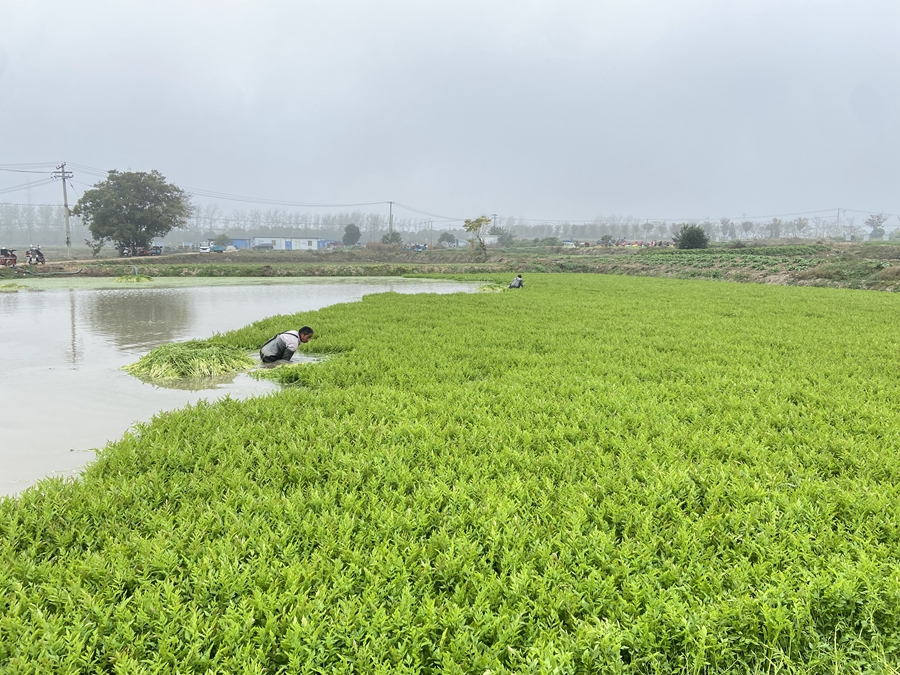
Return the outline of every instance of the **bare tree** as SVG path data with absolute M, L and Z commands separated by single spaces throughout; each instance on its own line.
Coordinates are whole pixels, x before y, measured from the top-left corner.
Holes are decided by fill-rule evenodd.
M 802 237 L 802 232 L 808 227 L 809 223 L 809 219 L 804 217 L 797 217 L 791 224 L 795 232 L 797 237 Z
M 726 217 L 722 217 L 719 221 L 719 227 L 723 238 L 727 238 L 732 239 L 736 238 L 733 233 L 734 233 L 734 227 L 732 221 Z
M 841 226 L 842 232 L 845 238 L 851 241 L 855 240 L 859 240 L 863 232 L 863 228 L 855 224 L 856 216 L 846 216 L 842 222 Z
M 826 220 L 819 216 L 815 216 L 811 219 L 812 227 L 813 237 L 818 238 L 825 236 L 826 230 Z

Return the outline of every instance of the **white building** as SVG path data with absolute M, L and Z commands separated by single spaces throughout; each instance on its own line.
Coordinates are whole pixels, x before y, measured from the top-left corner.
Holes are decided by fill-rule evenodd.
M 254 237 L 252 243 L 253 248 L 270 248 L 273 250 L 316 250 L 324 247 L 325 240 L 322 240 L 322 246 L 319 238 L 275 237 Z

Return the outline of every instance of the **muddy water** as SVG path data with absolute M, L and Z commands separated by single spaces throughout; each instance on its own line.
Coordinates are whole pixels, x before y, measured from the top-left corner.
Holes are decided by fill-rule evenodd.
M 422 280 L 358 278 L 354 279 L 227 280 L 159 279 L 151 283 L 122 285 L 106 280 L 32 279 L 20 283 L 29 287 L 16 293 L 0 293 L 0 481 L 0 495 L 15 495 L 46 475 L 74 476 L 107 442 L 118 438 L 136 422 L 147 421 L 160 411 L 176 409 L 201 399 L 240 398 L 272 392 L 278 386 L 240 373 L 229 382 L 203 383 L 201 389 L 164 388 L 141 382 L 120 369 L 162 343 L 203 337 L 241 327 L 268 316 L 314 310 L 333 304 L 358 300 L 365 294 L 389 291 L 404 293 L 446 293 L 475 290 L 474 284 Z

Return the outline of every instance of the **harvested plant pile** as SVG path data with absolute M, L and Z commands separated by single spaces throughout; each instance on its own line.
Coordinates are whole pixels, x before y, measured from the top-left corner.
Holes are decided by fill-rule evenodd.
M 0 505 L 0 669 L 6 672 L 492 673 L 894 673 L 900 656 L 900 371 L 897 367 L 899 298 L 892 294 L 628 277 L 530 274 L 523 291 L 442 296 L 384 294 L 294 317 L 263 321 L 213 341 L 251 350 L 286 325 L 313 325 L 317 335 L 306 348 L 338 356 L 310 367 L 276 369 L 303 385 L 261 398 L 198 405 L 159 417 L 106 448 L 78 483 L 51 479 Z
M 502 292 L 507 290 L 507 285 L 495 283 L 491 283 L 480 286 L 478 290 L 480 292 Z
M 116 282 L 125 283 L 137 283 L 152 282 L 154 278 L 149 276 L 140 274 L 132 274 L 116 277 L 115 280 Z
M 161 380 L 181 378 L 200 378 L 232 373 L 252 367 L 257 361 L 247 354 L 247 350 L 232 346 L 201 341 L 190 341 L 182 343 L 173 343 L 162 345 L 141 358 L 136 363 L 125 366 L 124 370 L 140 378 L 151 380 Z

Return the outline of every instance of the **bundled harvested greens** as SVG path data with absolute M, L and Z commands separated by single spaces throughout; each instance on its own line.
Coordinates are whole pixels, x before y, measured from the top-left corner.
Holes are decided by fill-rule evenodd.
M 0 285 L 0 292 L 17 292 L 22 289 L 26 289 L 28 287 L 20 284 L 11 283 L 7 284 Z
M 116 282 L 127 283 L 132 283 L 151 282 L 155 279 L 149 276 L 140 274 L 133 274 L 131 275 L 127 275 L 116 277 L 115 280 Z
M 189 341 L 189 342 L 165 344 L 153 350 L 135 363 L 125 366 L 124 370 L 138 377 L 157 380 L 208 377 L 236 372 L 253 366 L 256 362 L 244 349 L 228 345 L 214 344 L 204 341 Z

